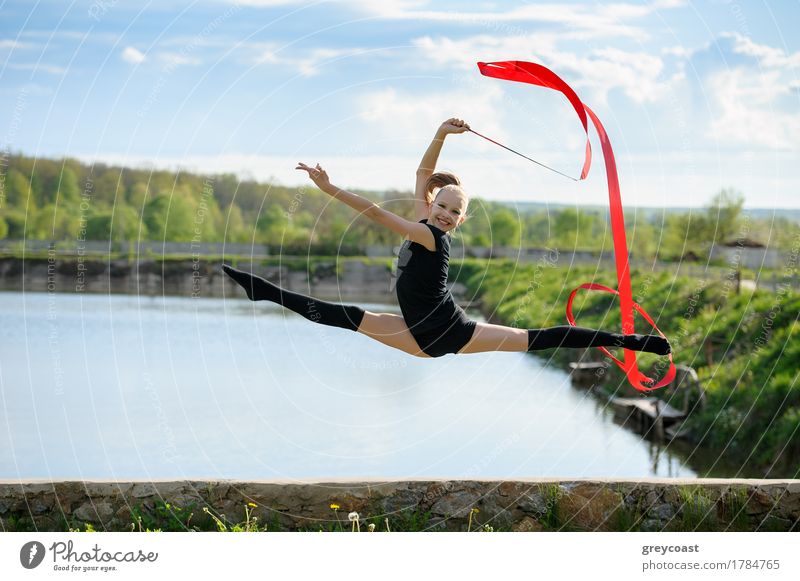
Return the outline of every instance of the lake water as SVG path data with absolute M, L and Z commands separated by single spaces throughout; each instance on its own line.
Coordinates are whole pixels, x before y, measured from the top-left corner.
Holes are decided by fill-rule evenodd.
M 614 423 L 610 409 L 586 392 L 572 387 L 568 375 L 540 358 L 525 353 L 487 353 L 428 359 L 415 358 L 349 331 L 314 324 L 272 303 L 232 299 L 0 292 L 0 396 L 0 478 L 97 479 L 227 478 L 250 479 L 336 477 L 629 477 L 697 475 L 671 448 L 659 448 Z M 400 312 L 391 305 L 362 305 L 373 311 Z

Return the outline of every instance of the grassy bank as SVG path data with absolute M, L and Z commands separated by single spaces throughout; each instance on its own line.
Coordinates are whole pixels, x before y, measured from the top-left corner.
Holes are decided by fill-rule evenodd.
M 643 306 L 672 342 L 675 362 L 695 367 L 708 397 L 705 407 L 692 413 L 685 423 L 692 439 L 701 446 L 716 450 L 726 461 L 758 468 L 771 477 L 797 477 L 800 472 L 795 459 L 800 456 L 800 388 L 798 384 L 800 353 L 800 294 L 785 286 L 774 292 L 743 290 L 737 294 L 734 280 L 676 278 L 670 274 L 634 271 L 631 277 L 634 300 Z M 570 291 L 583 282 L 595 282 L 617 288 L 614 271 L 596 272 L 595 268 L 558 266 L 557 261 L 523 265 L 509 261 L 492 261 L 490 269 L 485 261 L 466 260 L 451 268 L 473 297 L 483 299 L 486 313 L 498 322 L 516 327 L 531 328 L 566 324 L 565 305 Z M 617 299 L 608 293 L 582 292 L 576 298 L 573 311 L 578 325 L 613 330 L 621 328 Z M 642 353 L 639 368 L 652 377 L 664 376 L 666 359 Z M 607 390 L 627 389 L 621 373 L 614 366 L 605 384 Z M 566 349 L 547 356 L 564 363 L 577 359 L 579 354 Z M 637 318 L 637 332 L 650 332 L 650 327 L 643 319 Z M 591 350 L 592 359 L 603 358 L 598 350 Z M 666 390 L 659 390 L 653 394 L 664 397 Z

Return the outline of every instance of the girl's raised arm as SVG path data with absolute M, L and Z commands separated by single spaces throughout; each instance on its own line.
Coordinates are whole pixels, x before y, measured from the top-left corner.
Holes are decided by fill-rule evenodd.
M 424 154 L 416 173 L 415 198 L 415 220 L 418 221 L 428 216 L 431 200 L 428 199 L 428 193 L 426 187 L 428 180 L 433 173 L 446 135 L 453 133 L 462 133 L 469 130 L 469 125 L 459 118 L 450 118 L 442 123 L 428 148 Z
M 373 202 L 354 193 L 339 188 L 333 185 L 324 169 L 318 164 L 313 168 L 299 161 L 296 169 L 306 171 L 311 179 L 319 189 L 338 200 L 346 204 L 368 218 L 400 235 L 425 246 L 428 250 L 436 251 L 434 236 L 425 224 L 410 221 L 384 209 Z

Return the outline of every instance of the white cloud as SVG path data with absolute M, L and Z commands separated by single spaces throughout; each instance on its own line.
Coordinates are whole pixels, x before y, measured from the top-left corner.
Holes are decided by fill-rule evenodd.
M 19 32 L 21 36 L 52 39 L 53 38 L 68 38 L 80 40 L 86 36 L 85 32 L 65 30 L 47 30 L 27 29 Z
M 0 39 L 0 49 L 14 49 L 12 50 L 21 49 L 29 49 L 38 46 L 30 43 L 20 42 L 16 40 L 10 39 Z
M 134 65 L 139 64 L 145 60 L 145 55 L 134 47 L 127 46 L 122 53 L 122 59 L 129 63 Z
M 228 2 L 242 6 L 259 7 L 267 8 L 288 5 L 307 5 L 311 4 L 311 0 L 228 0 Z
M 428 3 L 427 0 L 383 0 L 379 1 L 371 0 L 321 0 L 317 1 L 311 0 L 227 0 L 227 2 L 245 6 L 269 8 L 289 5 L 296 6 L 321 7 L 333 5 L 342 5 L 366 12 L 384 14 L 395 14 L 400 13 L 423 6 Z
M 723 33 L 707 45 L 693 52 L 690 62 L 699 64 L 695 70 L 701 72 L 700 89 L 710 112 L 705 134 L 708 138 L 729 148 L 733 147 L 762 148 L 774 150 L 797 150 L 800 143 L 800 111 L 797 106 L 797 96 L 791 85 L 797 82 L 797 68 L 800 64 L 800 53 L 787 53 L 782 49 L 758 43 L 738 33 Z
M 659 57 L 642 52 L 633 52 L 610 48 L 592 51 L 587 58 L 576 58 L 573 67 L 576 72 L 581 71 L 583 75 L 583 83 L 588 84 L 601 93 L 617 88 L 621 89 L 630 99 L 637 103 L 651 102 L 659 100 L 669 88 L 667 83 L 661 80 L 664 65 Z
M 252 64 L 272 64 L 280 62 L 281 59 L 278 57 L 277 53 L 280 49 L 279 45 L 275 43 L 251 43 L 248 45 L 241 48 L 254 49 L 258 52 L 251 58 Z
M 357 54 L 364 49 L 349 49 L 317 48 L 311 50 L 303 57 L 288 59 L 289 64 L 299 70 L 302 75 L 307 76 L 312 76 L 318 74 L 320 65 L 343 55 Z
M 12 86 L 4 86 L 0 87 L 0 95 L 13 95 L 19 98 L 21 93 L 23 93 L 27 96 L 49 96 L 54 93 L 53 88 L 49 86 L 41 85 L 34 83 L 25 83 L 24 85 Z
M 27 29 L 19 32 L 19 36 L 29 37 L 46 40 L 48 44 L 52 44 L 55 39 L 64 40 L 72 40 L 85 41 L 93 43 L 103 43 L 112 44 L 117 42 L 120 38 L 118 34 L 103 32 L 93 28 L 91 32 L 83 31 L 62 29 L 52 30 Z
M 775 103 L 776 97 L 789 91 L 779 71 L 775 70 L 754 74 L 743 67 L 720 71 L 710 76 L 706 81 L 707 93 L 715 101 L 712 110 L 716 112 L 709 125 L 708 137 L 725 143 L 750 146 L 757 145 L 771 149 L 797 150 L 800 143 L 800 113 L 780 110 Z
M 185 51 L 195 47 L 229 48 L 239 42 L 237 39 L 220 35 L 210 36 L 203 36 L 197 35 L 179 35 L 164 39 L 159 42 L 159 46 L 163 47 L 178 46 Z
M 527 60 L 544 64 L 565 79 L 581 94 L 580 88 L 589 88 L 593 95 L 582 97 L 589 103 L 597 105 L 605 104 L 609 91 L 618 89 L 636 103 L 653 102 L 663 97 L 669 89 L 669 82 L 663 79 L 663 62 L 658 56 L 642 52 L 625 51 L 614 48 L 597 49 L 581 55 L 558 49 L 557 44 L 563 35 L 548 33 L 513 37 L 501 37 L 489 35 L 480 35 L 459 39 L 426 37 L 414 39 L 413 45 L 419 49 L 426 61 L 442 67 L 475 70 L 477 61 L 486 59 L 487 55 L 497 55 L 496 60 Z
M 13 64 L 7 65 L 11 68 L 21 70 L 28 70 L 36 72 L 41 72 L 58 75 L 63 75 L 68 70 L 63 67 L 41 63 L 19 63 L 17 64 Z
M 361 119 L 367 122 L 378 134 L 376 140 L 398 135 L 398 129 L 406 136 L 432 136 L 442 122 L 451 117 L 459 117 L 464 119 L 478 130 L 475 122 L 479 123 L 481 133 L 488 133 L 497 139 L 507 139 L 508 135 L 501 125 L 497 114 L 504 92 L 495 84 L 486 83 L 479 87 L 458 87 L 445 82 L 441 83 L 442 90 L 425 92 L 423 97 L 418 93 L 403 93 L 391 88 L 365 93 L 358 97 L 355 106 Z M 489 149 L 480 141 L 476 141 L 478 150 Z
M 751 39 L 738 33 L 723 33 L 720 37 L 734 40 L 733 52 L 752 57 L 757 60 L 760 66 L 767 68 L 790 68 L 800 66 L 800 52 L 792 54 L 787 54 L 782 49 L 756 43 Z
M 450 69 L 475 70 L 477 60 L 486 59 L 486 55 L 507 55 L 500 58 L 491 60 L 500 60 L 514 54 L 521 60 L 528 58 L 535 59 L 535 54 L 553 42 L 553 37 L 549 35 L 513 36 L 508 37 L 484 34 L 459 39 L 443 36 L 435 38 L 428 36 L 412 39 L 411 44 L 420 51 L 424 62 L 444 68 Z
M 665 47 L 661 49 L 661 53 L 665 55 L 670 55 L 675 56 L 679 58 L 686 59 L 690 57 L 692 53 L 692 50 L 682 45 L 675 46 Z
M 179 66 L 195 66 L 201 64 L 202 61 L 198 58 L 189 56 L 185 54 L 169 52 L 158 53 L 157 58 L 167 66 L 167 67 L 172 68 Z
M 274 65 L 297 70 L 303 76 L 310 77 L 319 74 L 321 67 L 340 57 L 357 56 L 372 52 L 370 49 L 358 48 L 313 48 L 304 52 L 296 50 L 290 53 L 285 53 L 282 47 L 274 43 L 262 44 L 257 45 L 257 54 L 249 59 L 253 65 Z M 245 48 L 252 48 L 251 46 Z
M 644 18 L 660 10 L 672 9 L 686 4 L 685 0 L 658 0 L 649 3 L 573 4 L 552 3 L 548 4 L 531 4 L 504 11 L 479 12 L 430 10 L 423 9 L 433 3 L 423 0 L 335 0 L 312 4 L 307 0 L 228 0 L 233 2 L 251 6 L 274 7 L 283 5 L 325 7 L 332 5 L 340 5 L 376 18 L 392 20 L 417 20 L 427 22 L 451 22 L 484 27 L 495 32 L 514 34 L 531 32 L 522 28 L 523 24 L 538 23 L 562 25 L 572 37 L 584 39 L 603 37 L 625 37 L 642 40 L 649 36 L 644 28 L 630 25 L 626 22 Z
M 659 10 L 674 8 L 686 4 L 680 0 L 657 1 L 646 4 L 633 3 L 599 4 L 564 4 L 558 3 L 529 5 L 502 12 L 448 12 L 432 10 L 410 10 L 416 2 L 376 2 L 372 0 L 351 0 L 351 4 L 364 11 L 383 18 L 420 20 L 428 22 L 445 21 L 483 26 L 500 33 L 515 34 L 531 32 L 522 28 L 522 24 L 539 23 L 562 25 L 572 37 L 585 39 L 600 37 L 626 37 L 643 40 L 649 37 L 644 28 L 628 25 L 626 21 L 641 19 Z

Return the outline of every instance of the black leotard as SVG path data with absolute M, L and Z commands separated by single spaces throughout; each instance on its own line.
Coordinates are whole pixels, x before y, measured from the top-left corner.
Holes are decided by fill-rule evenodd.
M 418 243 L 406 239 L 401 247 L 398 258 L 395 288 L 399 304 L 407 326 L 422 350 L 433 358 L 449 353 L 457 353 L 470 339 L 477 323 L 469 319 L 463 309 L 457 305 L 452 294 L 446 285 L 449 271 L 450 235 L 442 230 L 427 223 L 427 218 L 419 221 L 426 224 L 433 234 L 436 245 L 436 251 L 431 251 Z

